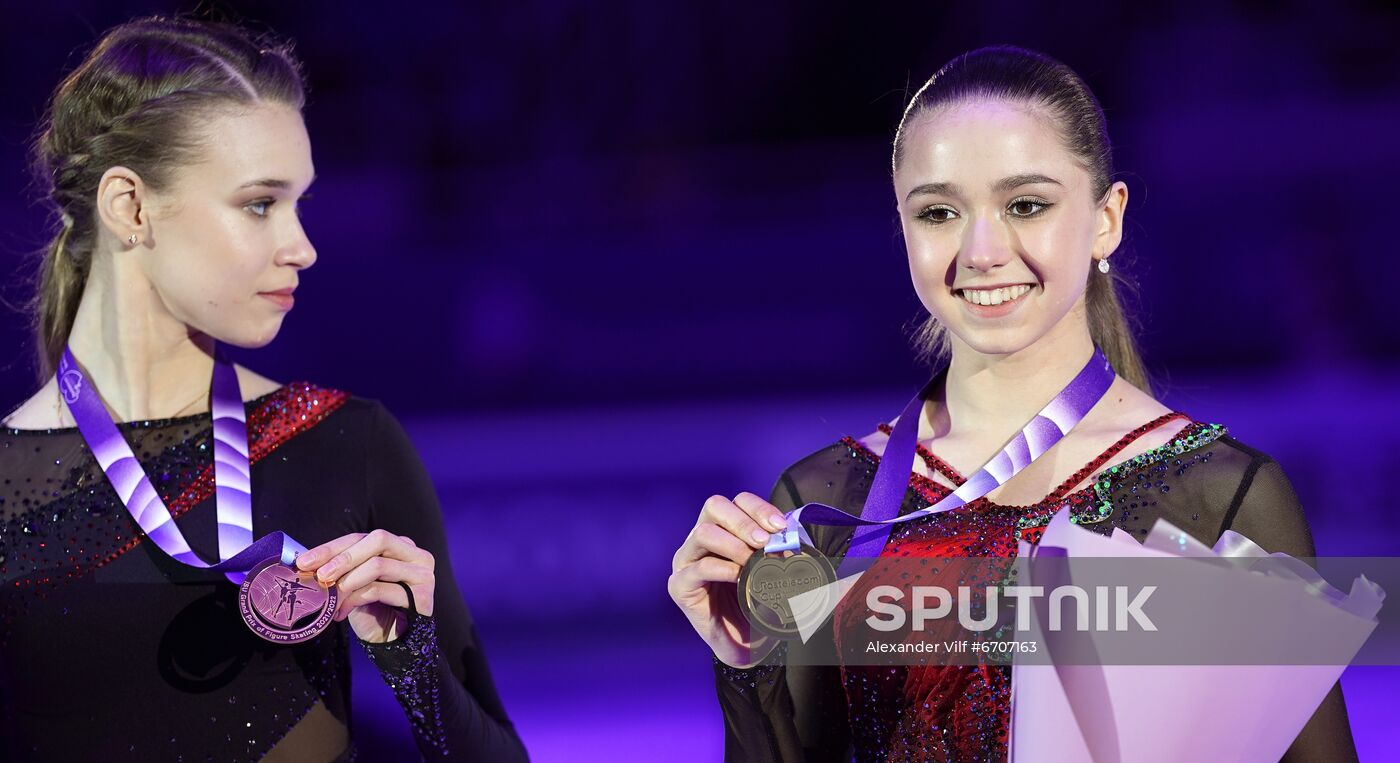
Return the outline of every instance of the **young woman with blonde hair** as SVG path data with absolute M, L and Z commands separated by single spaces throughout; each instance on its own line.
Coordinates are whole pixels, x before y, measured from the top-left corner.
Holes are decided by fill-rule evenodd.
M 299 220 L 298 202 L 314 179 L 300 65 L 288 45 L 221 24 L 148 17 L 110 30 L 54 93 L 36 148 L 38 168 L 59 229 L 44 258 L 34 308 L 42 388 L 3 419 L 0 443 L 0 758 L 20 760 L 349 760 L 355 756 L 350 717 L 349 640 L 359 640 L 396 694 L 426 759 L 523 760 L 526 754 L 494 688 L 472 619 L 453 578 L 438 500 L 420 460 L 397 420 L 378 403 L 308 382 L 278 383 L 226 360 L 219 345 L 259 348 L 274 340 L 318 256 Z

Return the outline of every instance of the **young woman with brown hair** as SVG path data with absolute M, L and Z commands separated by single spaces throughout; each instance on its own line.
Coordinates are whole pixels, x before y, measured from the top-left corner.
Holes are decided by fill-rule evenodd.
M 1209 546 L 1227 529 L 1237 530 L 1266 549 L 1303 557 L 1315 555 L 1310 533 L 1288 480 L 1275 460 L 1227 435 L 1226 429 L 1169 409 L 1154 398 L 1114 289 L 1121 270 L 1110 262 L 1122 239 L 1128 188 L 1115 180 L 1104 113 L 1084 82 L 1069 68 L 1036 52 L 996 46 L 957 56 L 912 97 L 893 143 L 893 183 L 913 284 L 930 317 L 920 336 L 923 351 L 950 361 L 918 411 L 918 454 L 898 515 L 909 514 L 944 500 L 1005 445 L 1101 351 L 1116 372 L 1106 393 L 1064 437 L 1005 483 L 962 506 L 897 525 L 879 556 L 1011 557 L 1019 540 L 1035 541 L 1052 515 L 1067 507 L 1078 524 L 1101 533 L 1120 527 L 1141 538 L 1161 516 Z M 730 760 L 895 760 L 982 761 L 1006 758 L 1011 669 L 997 666 L 835 666 L 799 653 L 817 642 L 780 642 L 752 628 L 741 612 L 736 585 L 742 567 L 786 525 L 785 512 L 813 502 L 860 515 L 891 430 L 884 426 L 865 437 L 844 439 L 797 462 L 781 475 L 768 501 L 749 493 L 709 499 L 673 561 L 669 593 L 714 653 L 716 679 Z M 1289 751 L 1289 761 L 1347 760 L 1355 757 L 1340 689 L 1335 687 Z M 818 552 L 840 558 L 852 544 L 851 527 L 805 525 Z

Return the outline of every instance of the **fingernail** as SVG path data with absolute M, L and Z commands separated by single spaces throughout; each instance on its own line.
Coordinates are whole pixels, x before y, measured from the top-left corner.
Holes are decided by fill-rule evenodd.
M 755 529 L 751 534 L 751 536 L 755 542 L 766 543 L 770 537 L 771 534 L 761 529 Z
M 779 532 L 787 529 L 788 525 L 787 518 L 781 514 L 774 514 L 769 519 L 769 523 L 775 532 Z
M 329 580 L 336 570 L 339 564 L 340 563 L 334 561 L 321 567 L 317 572 L 318 577 L 327 580 Z
M 300 555 L 296 558 L 296 565 L 301 569 L 306 570 L 314 564 L 316 557 L 315 552 L 307 552 Z

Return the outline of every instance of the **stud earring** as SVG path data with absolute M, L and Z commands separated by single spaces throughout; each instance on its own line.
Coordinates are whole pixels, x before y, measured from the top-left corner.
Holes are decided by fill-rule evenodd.
M 1100 273 L 1107 274 L 1110 270 L 1110 265 L 1106 257 L 1099 260 L 1097 266 Z
M 138 235 L 132 234 L 127 238 L 127 242 L 131 245 L 136 245 L 138 241 Z

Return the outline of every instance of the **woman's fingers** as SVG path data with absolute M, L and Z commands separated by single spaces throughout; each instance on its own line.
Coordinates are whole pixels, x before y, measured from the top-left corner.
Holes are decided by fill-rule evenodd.
M 676 571 L 671 578 L 676 588 L 672 595 L 698 588 L 709 582 L 735 583 L 738 579 L 741 566 L 733 562 L 716 557 L 705 557 Z
M 407 607 L 408 599 L 398 582 L 406 583 L 414 589 L 416 606 L 419 612 L 426 615 L 431 614 L 435 580 L 432 570 L 418 565 L 382 556 L 377 556 L 369 559 L 344 574 L 337 582 L 339 602 L 337 620 L 354 608 L 376 602 L 398 607 Z
M 702 506 L 702 519 L 707 519 L 748 543 L 761 545 L 767 542 L 771 532 L 760 526 L 753 517 L 734 502 L 721 496 L 714 496 Z
M 766 501 L 751 493 L 741 493 L 732 501 L 722 496 L 713 496 L 705 502 L 696 525 L 673 558 L 673 572 L 708 555 L 716 555 L 743 564 L 755 550 L 764 547 L 771 538 L 772 533 L 785 527 L 786 519 L 781 512 Z
M 358 589 L 351 594 L 340 599 L 336 619 L 343 619 L 343 614 L 354 608 L 374 603 L 380 603 L 405 610 L 410 604 L 407 594 L 399 584 L 391 582 L 376 581 Z M 415 606 L 421 606 L 422 597 L 415 591 Z
M 369 558 L 337 579 L 337 587 L 342 596 L 351 593 L 376 581 L 381 581 L 393 583 L 400 581 L 414 585 L 430 584 L 434 580 L 432 571 L 414 564 L 381 556 Z
M 743 492 L 736 496 L 733 503 L 755 521 L 761 524 L 771 532 L 779 532 L 787 528 L 788 522 L 783 513 L 767 501 L 754 494 L 747 492 Z
M 366 533 L 351 533 L 337 538 L 303 552 L 296 557 L 295 563 L 298 569 L 305 571 L 315 570 L 330 559 L 348 549 L 366 537 Z
M 371 558 L 381 556 L 415 564 L 432 570 L 436 564 L 433 555 L 404 538 L 382 529 L 377 529 L 367 534 L 351 534 L 322 545 L 298 557 L 298 567 L 302 569 L 316 569 L 317 579 L 330 582 Z
M 745 564 L 756 550 L 754 543 L 741 540 L 726 530 L 712 523 L 704 523 L 694 527 L 693 534 L 697 547 L 704 552 L 697 559 L 712 555 L 727 559 L 741 565 Z

